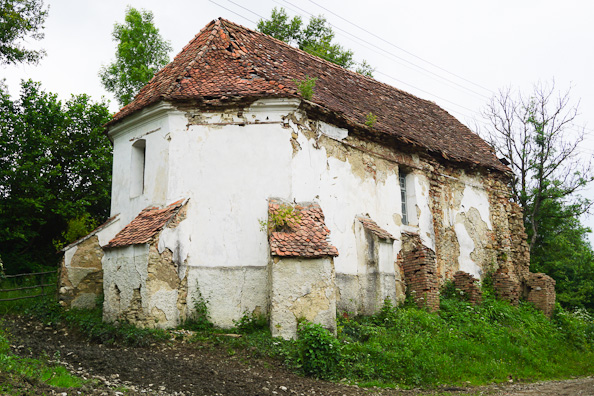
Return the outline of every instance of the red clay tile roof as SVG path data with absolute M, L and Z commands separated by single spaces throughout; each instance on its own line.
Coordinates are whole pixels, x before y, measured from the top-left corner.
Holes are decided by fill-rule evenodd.
M 357 216 L 357 220 L 361 222 L 364 228 L 365 228 L 377 236 L 381 239 L 388 239 L 395 240 L 395 238 L 388 232 L 377 225 L 377 223 L 370 218 L 365 216 Z
M 150 207 L 146 208 L 140 212 L 140 214 L 127 225 L 106 245 L 102 248 L 114 248 L 127 246 L 131 245 L 148 243 L 152 238 L 158 232 L 175 216 L 183 205 L 184 200 L 180 200 L 164 208 Z
M 232 99 L 255 99 L 267 97 L 299 97 L 294 80 L 301 81 L 308 76 L 317 78 L 312 102 L 324 111 L 336 114 L 349 125 L 365 128 L 366 116 L 371 112 L 378 118 L 373 128 L 368 130 L 369 134 L 381 136 L 389 135 L 403 142 L 440 154 L 445 158 L 504 171 L 509 171 L 497 158 L 489 145 L 439 106 L 388 85 L 350 71 L 300 50 L 264 34 L 247 29 L 224 19 L 218 19 L 211 22 L 183 48 L 174 60 L 155 75 L 130 104 L 121 109 L 106 126 L 110 126 L 127 116 L 159 100 L 173 101 L 191 101 L 207 103 L 215 98 L 222 102 Z
M 280 231 L 271 230 L 269 240 L 271 254 L 275 256 L 315 258 L 325 256 L 338 256 L 338 252 L 336 248 L 329 243 L 329 238 L 330 230 L 325 226 L 324 219 L 324 215 L 320 206 L 315 203 L 298 203 L 293 206 L 298 214 L 298 219 L 295 221 L 290 221 L 290 225 L 286 230 Z M 269 204 L 269 220 L 284 207 L 293 205 L 276 199 L 270 199 Z

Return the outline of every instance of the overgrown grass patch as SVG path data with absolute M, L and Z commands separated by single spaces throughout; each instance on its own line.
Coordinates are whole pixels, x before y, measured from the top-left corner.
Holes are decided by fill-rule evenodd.
M 13 354 L 10 349 L 10 344 L 7 336 L 2 328 L 0 328 L 0 371 L 4 376 L 0 390 L 3 392 L 11 391 L 11 387 L 18 384 L 24 380 L 42 382 L 52 386 L 64 388 L 81 387 L 84 382 L 81 378 L 71 375 L 64 367 L 49 363 L 47 360 L 43 360 L 20 357 Z
M 301 325 L 298 341 L 272 339 L 266 326 L 262 325 L 247 332 L 238 327 L 237 331 L 243 333 L 243 338 L 224 340 L 238 348 L 246 348 L 255 354 L 275 357 L 282 360 L 287 366 L 306 375 L 335 380 L 346 379 L 366 386 L 435 387 L 442 385 L 476 385 L 509 381 L 530 381 L 590 375 L 594 372 L 594 321 L 586 312 L 569 313 L 559 307 L 551 320 L 528 304 L 523 302 L 517 307 L 487 296 L 483 304 L 475 307 L 454 297 L 444 298 L 439 313 L 431 313 L 410 305 L 395 307 L 388 300 L 379 313 L 371 317 L 340 317 L 338 324 L 338 334 L 336 338 L 320 327 L 309 324 Z

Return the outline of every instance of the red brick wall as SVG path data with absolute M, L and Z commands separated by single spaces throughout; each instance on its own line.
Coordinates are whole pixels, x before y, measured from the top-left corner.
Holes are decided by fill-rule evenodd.
M 527 289 L 527 301 L 533 303 L 537 309 L 543 311 L 549 318 L 552 314 L 554 309 L 556 296 L 555 287 L 556 281 L 549 276 L 543 273 L 530 273 L 526 283 Z
M 482 291 L 480 288 L 479 280 L 474 277 L 470 274 L 463 271 L 459 271 L 454 274 L 454 282 L 456 289 L 463 291 L 469 302 L 473 305 L 480 304 L 482 301 Z
M 425 307 L 431 311 L 437 311 L 439 308 L 439 292 L 437 270 L 435 254 L 432 250 L 423 245 L 418 235 L 414 234 L 403 233 L 403 247 L 398 256 L 398 261 L 401 267 L 401 272 L 404 276 L 407 290 L 407 294 L 412 295 L 418 306 L 422 308 Z

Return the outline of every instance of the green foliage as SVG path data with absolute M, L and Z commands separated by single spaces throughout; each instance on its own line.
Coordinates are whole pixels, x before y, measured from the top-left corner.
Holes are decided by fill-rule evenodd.
M 99 73 L 102 83 L 106 90 L 113 93 L 120 104 L 124 106 L 132 101 L 141 88 L 149 82 L 156 72 L 169 62 L 169 53 L 172 49 L 170 43 L 162 38 L 158 30 L 154 25 L 152 12 L 144 10 L 138 10 L 129 6 L 126 11 L 125 24 L 115 23 L 112 35 L 114 40 L 118 43 L 116 54 L 116 60 L 107 66 L 103 66 Z
M 199 288 L 196 286 L 196 294 L 192 299 L 193 309 L 190 314 L 188 319 L 183 323 L 181 327 L 185 329 L 196 331 L 203 331 L 212 330 L 214 326 L 210 320 L 210 317 L 208 305 L 208 300 L 204 298 Z
M 594 323 L 588 313 L 582 310 L 572 313 L 558 309 L 553 319 L 549 320 L 529 304 L 522 303 L 517 307 L 493 298 L 487 292 L 483 305 L 473 306 L 453 294 L 452 298 L 442 296 L 440 313 L 427 312 L 413 305 L 395 307 L 389 299 L 375 316 L 352 318 L 346 314 L 338 319 L 338 337 L 334 337 L 320 326 L 305 322 L 300 324 L 296 341 L 273 339 L 265 328 L 229 341 L 233 345 L 245 347 L 257 354 L 277 357 L 293 369 L 312 376 L 329 379 L 345 378 L 363 385 L 397 386 L 404 387 L 481 384 L 506 381 L 511 377 L 517 380 L 531 380 L 560 378 L 594 373 Z
M 336 378 L 337 370 L 339 366 L 341 358 L 341 347 L 339 341 L 326 329 L 320 325 L 305 321 L 301 321 L 298 326 L 297 334 L 298 334 L 297 346 L 299 353 L 299 362 L 304 373 L 313 376 L 324 379 L 329 379 Z
M 511 185 L 513 198 L 523 209 L 524 221 L 531 252 L 531 270 L 546 272 L 557 281 L 558 299 L 565 308 L 582 307 L 587 308 L 594 312 L 594 253 L 587 239 L 588 229 L 580 224 L 579 217 L 589 209 L 592 201 L 578 194 L 594 179 L 594 170 L 591 162 L 578 155 L 580 146 L 584 139 L 584 130 L 574 132 L 574 127 L 579 113 L 578 106 L 571 104 L 569 91 L 556 93 L 554 83 L 549 86 L 538 83 L 528 95 L 520 93 L 513 95 L 510 90 L 503 91 L 492 100 L 484 114 L 493 126 L 488 129 L 490 141 L 499 154 L 508 160 L 515 176 Z
M 307 26 L 303 27 L 303 22 L 300 16 L 295 16 L 290 20 L 284 8 L 273 8 L 271 16 L 268 20 L 260 19 L 257 25 L 257 30 L 285 42 L 296 45 L 301 49 L 313 55 L 320 57 L 347 69 L 352 69 L 355 65 L 352 51 L 343 49 L 340 45 L 332 42 L 335 36 L 334 32 L 323 15 L 311 18 Z M 374 70 L 365 60 L 354 69 L 358 73 L 371 77 Z
M 249 334 L 266 328 L 268 324 L 268 320 L 266 316 L 260 314 L 245 312 L 243 316 L 237 321 L 233 321 L 237 330 L 241 333 L 245 334 Z
M 310 78 L 307 74 L 304 80 L 301 81 L 297 80 L 293 80 L 297 87 L 298 91 L 303 98 L 307 100 L 312 100 L 317 79 L 316 77 Z
M 279 209 L 274 213 L 270 213 L 267 221 L 259 220 L 262 231 L 268 230 L 268 232 L 277 231 L 277 232 L 288 231 L 293 227 L 299 224 L 301 220 L 301 214 L 293 205 L 280 205 Z
M 107 218 L 110 204 L 111 166 L 111 144 L 103 132 L 102 125 L 110 119 L 107 103 L 93 103 L 87 95 L 72 96 L 67 102 L 61 102 L 55 94 L 44 92 L 39 83 L 28 81 L 22 83 L 20 98 L 13 101 L 4 85 L 0 83 L 0 249 L 7 273 L 23 272 L 45 266 L 55 266 L 56 258 L 53 240 L 62 240 L 62 233 L 67 232 L 68 222 L 74 219 L 85 218 L 100 222 Z
M 43 27 L 48 11 L 43 8 L 43 0 L 3 0 L 0 4 L 0 64 L 33 63 L 37 63 L 45 54 L 45 50 L 34 50 L 26 49 L 23 45 L 27 37 L 37 40 L 43 39 L 44 35 L 42 31 Z
M 371 112 L 367 114 L 366 119 L 365 125 L 369 127 L 369 128 L 373 128 L 375 125 L 377 121 L 377 116 L 376 116 Z
M 46 383 L 51 386 L 72 388 L 73 387 L 80 387 L 83 383 L 82 379 L 71 375 L 66 368 L 38 359 L 25 358 L 14 355 L 11 351 L 9 338 L 2 328 L 0 328 L 0 373 L 2 373 L 2 380 L 0 386 L 0 391 L 4 394 L 9 394 L 11 384 L 18 385 L 19 382 L 27 381 L 29 382 L 38 381 Z
M 90 217 L 89 213 L 84 213 L 76 218 L 68 220 L 66 230 L 62 234 L 62 239 L 52 241 L 56 250 L 61 250 L 65 246 L 87 235 L 99 225 L 97 220 Z
M 57 274 L 46 274 L 42 276 L 32 276 L 17 278 L 12 278 L 0 279 L 0 289 L 8 290 L 26 287 L 31 287 L 24 290 L 0 291 L 0 299 L 8 299 L 35 296 L 39 296 L 35 298 L 26 298 L 10 301 L 0 301 L 0 315 L 11 314 L 19 314 L 43 301 L 48 302 L 54 298 L 56 292 L 57 278 Z M 43 288 L 33 286 L 37 286 L 43 283 L 51 285 Z M 45 294 L 45 296 L 40 296 L 41 294 Z

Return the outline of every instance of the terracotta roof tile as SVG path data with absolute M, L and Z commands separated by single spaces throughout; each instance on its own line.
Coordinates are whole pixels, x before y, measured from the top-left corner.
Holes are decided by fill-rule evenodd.
M 452 116 L 434 103 L 417 97 L 388 85 L 350 71 L 300 50 L 264 34 L 247 29 L 224 19 L 218 19 L 211 22 L 166 66 L 143 88 L 132 102 L 120 110 L 106 126 L 112 125 L 127 116 L 159 100 L 173 101 L 192 101 L 198 103 L 210 103 L 217 100 L 222 102 L 234 99 L 255 99 L 267 97 L 299 97 L 294 80 L 304 80 L 306 76 L 318 78 L 310 104 L 336 115 L 349 125 L 367 129 L 367 134 L 379 137 L 389 135 L 400 141 L 439 154 L 445 158 L 504 171 L 510 170 L 496 158 L 491 146 Z M 365 126 L 366 117 L 371 112 L 378 118 L 372 130 Z
M 180 200 L 164 208 L 150 207 L 146 208 L 140 212 L 140 214 L 121 230 L 104 248 L 114 248 L 127 246 L 137 244 L 149 243 L 155 234 L 157 234 L 178 212 L 184 204 L 184 200 Z
M 283 231 L 271 230 L 269 237 L 270 248 L 272 256 L 291 257 L 298 257 L 315 258 L 325 256 L 338 256 L 338 250 L 330 244 L 329 239 L 330 232 L 324 222 L 324 215 L 320 206 L 316 203 L 298 203 L 293 206 L 298 214 L 298 220 L 289 219 L 289 225 Z M 288 205 L 292 205 L 277 199 L 269 199 L 269 219 L 279 212 L 284 207 Z
M 377 236 L 381 239 L 386 239 L 395 240 L 395 238 L 388 232 L 377 225 L 377 223 L 370 218 L 365 216 L 357 216 L 357 220 L 361 222 L 364 228 L 365 228 Z

